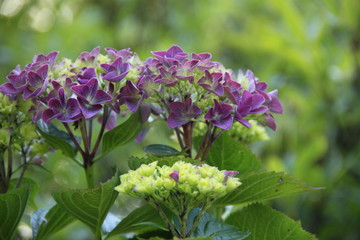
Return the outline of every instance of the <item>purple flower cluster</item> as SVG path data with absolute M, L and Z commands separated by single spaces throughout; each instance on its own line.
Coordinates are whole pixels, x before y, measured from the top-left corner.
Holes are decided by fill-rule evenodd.
M 202 121 L 225 130 L 229 130 L 235 120 L 247 127 L 251 127 L 248 119 L 255 119 L 274 130 L 276 126 L 272 113 L 282 113 L 283 109 L 277 97 L 277 90 L 267 93 L 267 84 L 258 80 L 250 70 L 243 74 L 240 70 L 238 78 L 231 70 L 226 70 L 222 64 L 211 60 L 211 53 L 187 54 L 178 46 L 172 46 L 168 50 L 152 52 L 153 56 L 142 62 L 128 49 L 118 50 L 110 48 L 106 48 L 107 55 L 101 55 L 99 46 L 90 52 L 82 52 L 75 62 L 67 59 L 56 61 L 59 52 L 53 52 L 47 55 L 42 54 L 35 56 L 32 62 L 25 66 L 23 70 L 18 65 L 7 77 L 8 82 L 0 86 L 0 92 L 15 97 L 20 95 L 24 99 L 32 99 L 33 105 L 30 110 L 33 114 L 34 121 L 41 118 L 47 123 L 54 119 L 64 122 L 70 122 L 97 117 L 101 120 L 104 107 L 112 110 L 110 115 L 113 122 L 108 125 L 113 127 L 116 120 L 115 114 L 119 114 L 121 105 L 125 105 L 132 113 L 137 112 L 141 105 L 146 105 L 148 110 L 150 105 L 152 113 L 167 120 L 169 128 L 177 128 L 191 122 Z
M 162 51 L 152 52 L 154 57 L 147 59 L 144 63 L 142 75 L 147 77 L 148 82 L 147 86 L 151 86 L 154 94 L 149 94 L 144 98 L 144 89 L 137 84 L 138 102 L 142 101 L 150 96 L 153 98 L 150 102 L 154 104 L 158 103 L 159 108 L 162 112 L 159 114 L 167 119 L 169 128 L 176 128 L 184 125 L 190 122 L 205 121 L 219 128 L 226 130 L 230 129 L 234 121 L 238 121 L 246 127 L 250 128 L 249 119 L 254 119 L 276 131 L 276 125 L 272 113 L 282 113 L 283 109 L 281 104 L 277 97 L 277 90 L 271 92 L 267 92 L 267 84 L 258 80 L 249 69 L 245 75 L 240 71 L 237 79 L 235 75 L 231 70 L 226 70 L 220 63 L 211 61 L 211 54 L 207 53 L 196 54 L 194 53 L 190 55 L 186 53 L 178 46 L 172 46 L 166 51 Z
M 18 65 L 7 77 L 8 82 L 0 86 L 0 92 L 13 97 L 20 96 L 24 99 L 32 99 L 33 105 L 29 111 L 33 113 L 33 120 L 36 121 L 41 118 L 47 123 L 54 119 L 57 119 L 62 122 L 73 122 L 83 118 L 90 119 L 100 114 L 104 106 L 108 106 L 113 112 L 120 113 L 120 91 L 116 92 L 115 89 L 120 89 L 121 85 L 120 81 L 129 73 L 130 67 L 129 63 L 131 52 L 127 49 L 119 51 L 112 49 L 107 49 L 107 55 L 101 55 L 99 46 L 90 52 L 82 52 L 73 64 L 68 58 L 56 63 L 58 52 L 53 52 L 47 55 L 40 54 L 39 56 L 34 57 L 33 62 L 25 66 L 23 70 Z M 108 125 L 114 128 L 116 120 L 111 112 Z

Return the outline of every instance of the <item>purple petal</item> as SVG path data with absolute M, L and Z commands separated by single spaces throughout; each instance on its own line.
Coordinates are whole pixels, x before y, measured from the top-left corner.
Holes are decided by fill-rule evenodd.
M 39 76 L 36 72 L 30 71 L 28 74 L 28 79 L 31 86 L 35 88 L 40 88 L 43 84 L 43 80 L 40 75 Z
M 111 111 L 106 124 L 105 128 L 108 130 L 110 130 L 116 127 L 117 121 L 117 114 L 113 111 Z
M 105 128 L 108 130 L 110 130 L 116 127 L 117 121 L 117 114 L 113 111 L 111 111 L 106 123 Z M 103 115 L 101 115 L 100 117 L 99 115 L 98 121 L 101 125 L 103 122 Z
M 185 104 L 181 102 L 173 102 L 169 104 L 169 107 L 172 113 L 176 116 L 181 116 L 185 110 Z
M 142 105 L 141 107 L 140 105 L 140 109 L 141 119 L 142 123 L 145 123 L 148 119 L 150 117 L 151 111 L 151 107 L 147 105 Z
M 25 71 L 21 71 L 20 65 L 17 65 L 6 77 L 7 80 L 11 82 L 14 81 L 16 81 L 17 77 L 22 73 L 20 72 L 24 72 L 25 75 Z
M 176 116 L 175 114 L 171 113 L 168 118 L 168 128 L 174 128 L 179 127 L 189 122 L 190 122 L 190 120 L 182 117 Z
M 9 83 L 5 83 L 1 85 L 0 86 L 0 92 L 1 92 L 8 95 L 12 95 L 17 94 L 22 92 L 21 90 L 17 89 L 14 88 L 13 84 Z
M 81 112 L 80 108 L 79 107 L 78 101 L 76 99 L 72 98 L 68 99 L 68 100 L 66 104 L 66 109 L 69 117 L 72 118 L 80 114 Z
M 47 124 L 49 124 L 52 119 L 56 118 L 62 114 L 63 113 L 58 112 L 56 113 L 52 110 L 50 109 L 48 109 L 44 111 L 42 115 L 42 117 L 43 121 Z
M 224 94 L 224 89 L 221 83 L 217 82 L 218 83 L 214 83 L 213 91 L 216 95 L 221 96 Z
M 183 52 L 182 48 L 176 45 L 174 45 L 167 50 L 167 55 L 170 56 L 174 56 L 178 53 L 183 53 Z
M 55 98 L 53 98 L 49 100 L 48 105 L 51 109 L 54 109 L 58 110 L 63 108 L 63 106 L 59 99 Z
M 39 90 L 40 89 L 36 89 L 38 90 L 36 93 L 35 91 L 30 91 L 32 90 L 28 87 L 24 89 L 23 94 L 23 99 L 25 100 L 32 97 L 36 95 Z
M 96 73 L 94 68 L 87 68 L 86 70 L 81 73 L 80 73 L 76 76 L 78 76 L 78 81 L 81 83 L 85 83 L 91 79 L 94 78 L 96 78 Z
M 229 130 L 231 127 L 233 123 L 233 117 L 229 114 L 227 117 L 219 119 L 220 120 L 211 121 L 212 124 L 220 128 L 225 130 Z
M 109 72 L 111 67 L 111 64 L 101 64 L 100 67 L 102 68 L 107 72 Z
M 48 74 L 48 68 L 49 68 L 48 64 L 47 64 L 43 66 L 36 71 L 37 74 L 43 79 L 47 78 Z
M 265 120 L 261 121 L 262 124 L 269 127 L 270 128 L 274 131 L 276 131 L 277 128 L 276 123 L 274 118 L 271 114 L 267 113 L 264 114 Z
M 131 112 L 134 113 L 136 112 L 140 104 L 140 102 L 142 99 L 143 98 L 138 99 L 133 97 L 128 97 L 125 101 L 125 103 Z
M 278 91 L 276 90 L 273 91 L 268 93 L 268 94 L 271 98 L 271 101 L 269 103 L 269 110 L 274 113 L 282 114 L 283 112 L 283 108 L 281 102 L 279 101 L 277 97 Z
M 142 129 L 138 135 L 135 139 L 135 140 L 137 143 L 141 143 L 146 135 L 146 134 L 148 130 L 149 129 L 145 128 L 143 129 Z
M 89 102 L 88 100 L 89 94 L 90 96 L 90 91 L 88 86 L 86 85 L 82 85 L 78 86 L 75 86 L 71 87 L 71 90 L 80 98 L 84 101 L 88 103 Z
M 115 72 L 111 72 L 103 76 L 103 79 L 107 80 L 111 82 L 118 82 L 125 78 L 126 76 L 129 72 L 130 71 L 126 71 L 126 72 L 119 74 L 118 74 Z
M 97 91 L 98 87 L 98 80 L 95 78 L 91 78 L 93 79 L 89 80 L 87 84 L 85 85 L 88 86 L 89 90 L 89 95 L 92 99 L 94 97 Z
M 215 115 L 215 113 L 214 108 L 210 108 L 206 114 L 205 114 L 204 118 L 207 120 L 209 120 L 209 121 L 214 119 Z
M 225 171 L 224 174 L 226 177 L 232 177 L 236 176 L 239 172 L 237 171 Z
M 179 174 L 178 170 L 174 170 L 170 175 L 169 173 L 169 177 L 170 177 L 176 181 L 177 183 L 179 180 Z
M 66 102 L 66 97 L 65 92 L 63 88 L 60 88 L 58 91 L 58 93 L 59 99 L 62 105 L 64 106 Z
M 96 115 L 102 108 L 102 105 L 98 104 L 96 105 L 92 105 L 88 104 L 85 102 L 80 98 L 78 98 L 79 105 L 82 113 L 85 118 L 85 119 L 89 119 Z
M 267 83 L 263 82 L 260 82 L 256 83 L 256 90 L 265 91 L 266 91 L 267 87 Z
M 254 94 L 251 98 L 251 103 L 252 109 L 254 109 L 260 107 L 265 101 L 264 97 L 263 96 L 258 94 Z
M 193 116 L 198 115 L 202 114 L 202 110 L 197 106 L 193 105 L 191 108 L 190 114 L 195 115 Z
M 112 100 L 112 97 L 104 91 L 102 90 L 97 90 L 95 95 L 91 103 L 94 104 L 98 104 L 110 101 Z
M 212 55 L 209 53 L 202 53 L 198 54 L 192 53 L 192 58 L 194 59 L 203 60 L 207 60 L 211 59 Z

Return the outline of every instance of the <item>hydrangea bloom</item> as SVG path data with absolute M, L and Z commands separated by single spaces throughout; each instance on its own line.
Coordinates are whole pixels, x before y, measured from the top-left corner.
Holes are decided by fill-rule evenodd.
M 125 81 L 121 81 L 130 71 L 131 65 L 129 62 L 133 57 L 128 49 L 121 50 L 107 49 L 108 56 L 100 54 L 100 46 L 89 52 L 82 52 L 75 62 L 65 58 L 56 62 L 58 52 L 53 52 L 47 55 L 42 54 L 35 56 L 32 62 L 25 66 L 23 70 L 18 65 L 7 77 L 8 82 L 0 86 L 0 92 L 13 97 L 21 96 L 24 99 L 31 99 L 33 105 L 30 110 L 34 115 L 33 119 L 36 121 L 41 118 L 48 123 L 55 118 L 63 122 L 72 122 L 77 121 L 83 118 L 88 119 L 101 115 L 104 107 L 108 107 L 117 113 L 120 113 L 120 89 L 125 85 Z M 107 128 L 116 126 L 112 120 L 112 123 L 107 125 Z
M 164 203 L 170 205 L 176 202 L 169 198 L 180 195 L 185 196 L 186 201 L 195 203 L 194 206 L 189 206 L 189 208 L 195 207 L 202 202 L 212 201 L 230 192 L 239 186 L 241 183 L 238 178 L 233 177 L 238 173 L 235 171 L 220 171 L 215 167 L 204 164 L 198 166 L 178 160 L 172 167 L 166 166 L 159 167 L 156 162 L 147 165 L 143 164 L 137 169 L 121 176 L 121 185 L 115 188 L 119 192 L 124 193 L 137 198 L 141 198 L 146 200 L 153 199 Z M 177 206 L 171 206 L 171 209 L 176 209 Z
M 89 52 L 83 52 L 74 62 L 67 58 L 57 61 L 58 52 L 53 52 L 47 55 L 42 54 L 35 56 L 32 62 L 28 64 L 22 69 L 18 65 L 7 77 L 8 82 L 0 85 L 0 92 L 15 98 L 19 96 L 24 99 L 31 99 L 33 104 L 30 110 L 35 121 L 41 118 L 47 123 L 55 119 L 64 122 L 73 122 L 83 119 L 90 119 L 95 118 L 108 120 L 111 113 L 112 123 L 106 125 L 107 130 L 115 125 L 116 119 L 114 113 L 119 114 L 121 109 L 134 113 L 144 105 L 148 106 L 155 117 L 159 117 L 167 121 L 168 127 L 174 129 L 177 135 L 179 143 L 182 148 L 189 148 L 188 154 L 192 153 L 192 132 L 198 123 L 205 123 L 210 133 L 205 135 L 208 139 L 203 143 L 210 146 L 217 136 L 225 130 L 230 130 L 235 121 L 248 128 L 252 127 L 250 120 L 254 120 L 276 131 L 276 124 L 273 113 L 280 114 L 284 111 L 277 95 L 277 90 L 267 91 L 268 85 L 264 82 L 260 82 L 249 69 L 245 74 L 240 70 L 236 76 L 233 71 L 224 67 L 221 63 L 212 61 L 211 53 L 186 53 L 178 46 L 172 46 L 167 51 L 152 51 L 153 56 L 143 61 L 128 49 L 118 50 L 111 48 L 106 48 L 106 55 L 101 54 L 99 46 Z

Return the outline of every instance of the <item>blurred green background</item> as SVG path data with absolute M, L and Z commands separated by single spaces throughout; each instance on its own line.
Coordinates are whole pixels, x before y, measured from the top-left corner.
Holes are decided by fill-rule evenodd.
M 252 0 L 184 0 L 180 1 L 142 0 L 0 0 L 0 82 L 5 81 L 5 77 L 18 63 L 23 67 L 34 55 L 57 50 L 63 56 L 74 59 L 83 51 L 90 51 L 95 47 L 130 48 L 139 54 L 143 61 L 154 50 L 164 50 L 176 43 L 187 52 L 211 52 L 214 60 L 222 62 L 229 69 L 252 69 L 257 77 L 269 83 L 270 89 L 279 89 L 279 97 L 284 106 L 285 113 L 277 118 L 279 128 L 276 133 L 271 133 L 271 140 L 253 146 L 261 160 L 272 170 L 285 171 L 315 187 L 327 187 L 318 192 L 282 199 L 272 203 L 275 208 L 285 212 L 294 219 L 300 219 L 305 229 L 315 234 L 321 239 L 360 239 L 360 95 L 360 0 L 316 0 L 310 1 L 274 0 L 270 1 Z M 40 170 L 28 171 L 29 175 L 36 176 L 40 185 L 37 207 L 44 207 L 50 200 L 50 190 L 59 186 L 83 187 L 83 172 L 74 164 L 55 152 L 44 165 L 55 173 L 50 174 Z M 115 165 L 124 168 L 124 163 L 117 156 L 128 156 L 141 150 L 143 145 L 162 142 L 169 132 L 157 133 L 155 138 L 150 133 L 142 145 L 131 144 L 111 155 L 98 164 L 99 178 L 104 179 L 111 174 L 110 167 Z M 74 239 L 82 234 L 90 234 L 81 228 L 73 227 L 77 231 L 67 239 Z

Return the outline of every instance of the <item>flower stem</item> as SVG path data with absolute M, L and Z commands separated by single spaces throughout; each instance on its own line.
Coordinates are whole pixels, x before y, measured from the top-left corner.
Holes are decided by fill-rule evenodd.
M 184 136 L 185 146 L 188 147 L 188 151 L 187 152 L 189 156 L 190 157 L 191 157 L 192 149 L 192 134 L 193 126 L 193 122 L 190 122 L 183 125 Z
M 84 167 L 86 178 L 88 188 L 94 188 L 95 186 L 94 179 L 94 175 L 93 166 L 91 165 L 87 166 L 84 166 Z
M 84 147 L 86 154 L 89 154 L 90 152 L 90 148 L 89 141 L 87 133 L 86 125 L 86 121 L 85 119 L 81 119 L 80 122 L 80 127 L 82 138 L 84 143 Z
M 183 141 L 181 137 L 181 133 L 178 127 L 177 127 L 174 129 L 177 136 L 178 141 L 182 150 L 185 148 Z
M 153 199 L 149 199 L 149 201 L 148 201 L 156 210 L 158 212 L 165 223 L 170 231 L 173 235 L 173 236 L 180 237 L 179 233 L 176 230 L 169 220 L 159 204 L 159 203 L 155 202 L 157 201 Z
M 217 128 L 215 127 L 214 127 L 210 136 L 209 137 L 206 147 L 202 155 L 201 160 L 201 161 L 205 161 L 206 158 L 210 150 L 212 144 L 214 140 L 212 139 L 214 139 Z
M 195 221 L 190 231 L 186 234 L 185 238 L 189 238 L 193 232 L 194 232 L 198 225 L 207 208 L 208 204 L 209 203 L 205 202 L 202 207 L 200 212 Z
M 10 136 L 8 147 L 8 159 L 7 172 L 7 176 L 8 182 L 9 184 L 12 174 L 12 168 L 13 156 L 12 149 L 13 145 L 12 147 L 13 136 Z
M 211 131 L 211 129 L 212 125 L 209 125 L 207 121 L 208 128 L 206 133 L 205 136 L 204 136 L 201 144 L 196 155 L 195 160 L 199 158 L 200 158 L 202 151 L 203 153 L 204 148 L 210 137 Z
M 21 152 L 23 160 L 23 162 L 24 166 L 23 166 L 18 180 L 16 186 L 17 189 L 20 185 L 24 176 L 25 172 L 26 171 L 28 167 L 27 160 L 27 150 L 29 149 L 25 150 L 23 145 L 22 147 L 21 145 Z
M 93 118 L 89 119 L 89 124 L 88 133 L 88 137 L 89 149 L 91 148 L 92 138 L 92 133 L 93 123 L 93 119 L 91 119 Z
M 108 120 L 110 113 L 109 108 L 106 106 L 104 106 L 103 120 L 102 123 L 100 131 L 93 149 L 90 155 L 92 159 L 94 158 L 99 146 L 103 135 L 105 130 L 106 124 Z
M 76 138 L 73 133 L 69 126 L 66 122 L 63 122 L 63 124 L 68 133 L 70 137 L 74 143 L 77 149 L 81 154 L 84 160 L 86 158 L 85 156 L 85 152 L 84 152 Z
M 7 180 L 6 176 L 5 163 L 3 155 L 3 153 L 0 153 L 0 168 L 1 184 L 3 186 L 0 186 L 1 187 L 0 189 L 0 193 L 6 193 L 7 191 L 8 186 L 7 185 Z

